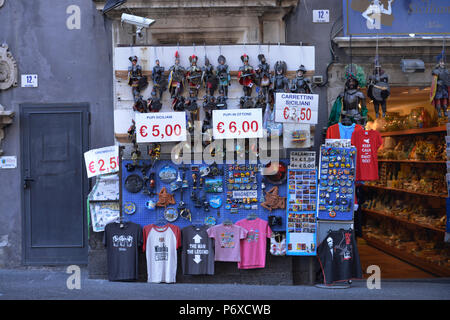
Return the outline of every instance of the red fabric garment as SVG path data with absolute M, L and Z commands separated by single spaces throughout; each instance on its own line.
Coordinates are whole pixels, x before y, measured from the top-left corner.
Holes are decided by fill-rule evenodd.
M 326 134 L 326 139 L 340 139 L 340 133 L 339 124 L 337 123 L 329 127 L 328 128 Z M 357 124 L 355 124 L 354 132 L 355 131 L 362 130 L 364 129 L 361 125 Z
M 356 181 L 367 181 L 378 180 L 378 163 L 377 154 L 378 150 L 382 144 L 382 140 L 381 136 L 379 132 L 375 130 L 361 130 L 357 131 L 355 130 L 352 135 L 351 144 L 356 147 L 357 151 L 356 158 Z

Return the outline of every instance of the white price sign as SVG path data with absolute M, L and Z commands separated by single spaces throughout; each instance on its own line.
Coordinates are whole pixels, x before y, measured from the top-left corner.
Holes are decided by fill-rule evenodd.
M 263 138 L 262 113 L 262 109 L 258 108 L 254 109 L 246 109 L 224 110 L 213 110 L 213 135 L 215 139 L 232 139 L 255 138 Z
M 284 93 L 276 93 L 275 102 L 275 121 L 279 122 L 300 123 L 313 125 L 318 123 L 318 114 L 319 96 L 316 94 L 306 94 Z
M 112 146 L 96 149 L 94 149 L 84 153 L 84 155 L 87 173 L 88 178 L 94 177 L 94 176 L 112 173 L 119 171 L 119 151 L 118 146 Z
M 137 143 L 165 142 L 186 141 L 186 112 L 159 112 L 157 113 L 138 113 L 135 118 Z
M 290 163 L 289 167 L 292 169 L 314 169 L 316 166 L 316 152 L 314 151 L 292 151 L 290 154 Z

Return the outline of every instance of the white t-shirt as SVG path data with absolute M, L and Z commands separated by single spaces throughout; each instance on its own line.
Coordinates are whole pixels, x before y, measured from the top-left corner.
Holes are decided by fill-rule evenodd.
M 144 240 L 143 249 L 146 253 L 148 280 L 148 282 L 159 283 L 161 282 L 172 283 L 176 282 L 177 260 L 177 250 L 181 245 L 181 235 L 179 227 L 176 226 L 169 223 L 164 226 L 160 227 L 152 224 L 145 226 L 143 231 L 144 235 Z

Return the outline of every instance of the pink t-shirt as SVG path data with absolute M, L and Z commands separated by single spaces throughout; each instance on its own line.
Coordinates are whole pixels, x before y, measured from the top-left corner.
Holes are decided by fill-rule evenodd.
M 265 268 L 267 238 L 270 238 L 272 232 L 268 224 L 268 222 L 259 218 L 249 220 L 245 218 L 235 223 L 248 231 L 247 237 L 241 241 L 241 259 L 238 263 L 238 268 L 241 269 Z
M 240 253 L 240 245 L 241 239 L 245 239 L 247 235 L 247 230 L 235 224 L 229 226 L 221 224 L 208 228 L 207 232 L 209 237 L 215 239 L 215 261 L 238 262 L 240 261 L 241 254 Z

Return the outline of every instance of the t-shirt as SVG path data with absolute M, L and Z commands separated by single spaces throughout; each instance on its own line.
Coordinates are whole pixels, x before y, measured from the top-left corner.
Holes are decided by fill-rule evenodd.
M 214 243 L 213 239 L 209 238 L 207 232 L 208 226 L 203 225 L 198 227 L 190 225 L 181 230 L 182 242 L 182 264 L 183 274 L 188 275 L 200 275 L 205 274 L 210 275 L 214 275 Z
M 129 280 L 138 280 L 138 247 L 142 246 L 143 242 L 142 233 L 142 229 L 140 225 L 130 222 L 122 222 L 123 227 L 121 228 L 119 223 L 111 222 L 105 226 L 103 242 L 106 247 L 107 253 L 107 260 L 108 278 L 110 281 Z
M 364 129 L 361 125 L 353 123 L 352 125 L 348 126 L 346 126 L 341 123 L 337 123 L 327 128 L 326 139 L 351 139 L 352 133 L 355 131 L 362 130 Z
M 245 239 L 241 241 L 241 261 L 237 263 L 239 269 L 265 268 L 267 238 L 270 238 L 272 232 L 268 224 L 268 222 L 259 218 L 251 220 L 247 219 L 243 219 L 235 223 L 248 231 L 247 236 Z
M 366 131 L 365 129 L 361 131 L 356 131 L 353 133 L 351 143 L 355 146 L 357 150 L 356 157 L 356 181 L 365 181 L 378 180 L 378 166 L 377 153 L 379 148 L 382 144 L 382 140 L 381 136 L 379 132 L 375 130 Z
M 320 244 L 317 249 L 317 253 L 324 279 L 324 284 L 331 284 L 335 282 L 362 278 L 362 270 L 360 262 L 359 255 L 354 235 L 352 230 L 347 230 L 341 229 L 334 231 L 330 231 L 323 241 Z
M 245 239 L 247 235 L 247 230 L 235 224 L 227 225 L 219 224 L 208 229 L 207 232 L 209 237 L 215 239 L 215 261 L 238 262 L 240 261 L 240 245 L 241 239 Z
M 176 226 L 169 223 L 162 227 L 154 225 L 155 224 L 145 226 L 143 231 L 144 235 L 144 242 L 143 249 L 146 253 L 148 278 L 148 282 L 160 283 L 161 282 L 171 283 L 176 282 L 177 260 L 177 250 L 181 244 L 181 236 L 179 227 Z

